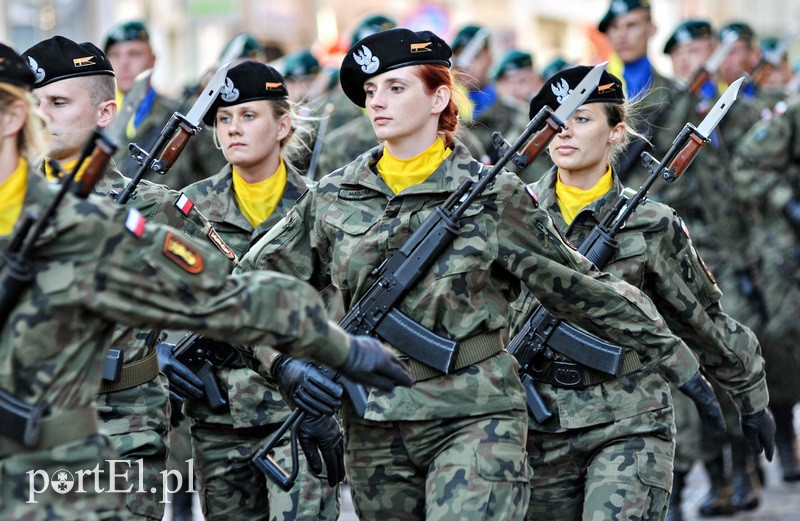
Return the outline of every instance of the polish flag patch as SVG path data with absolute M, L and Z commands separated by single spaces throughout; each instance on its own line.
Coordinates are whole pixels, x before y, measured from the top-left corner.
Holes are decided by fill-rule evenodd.
M 175 205 L 184 215 L 188 215 L 194 205 L 193 201 L 192 201 L 183 193 L 181 193 Z
M 125 227 L 136 237 L 141 237 L 144 232 L 146 220 L 138 210 L 134 208 L 130 209 L 126 219 Z

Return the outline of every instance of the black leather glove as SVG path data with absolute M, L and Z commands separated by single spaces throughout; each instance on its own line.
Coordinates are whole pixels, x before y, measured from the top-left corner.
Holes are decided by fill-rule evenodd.
M 193 399 L 200 399 L 203 395 L 203 382 L 183 364 L 174 357 L 173 352 L 175 345 L 163 342 L 156 345 L 159 368 L 168 378 L 170 391 L 176 393 L 180 398 Z
M 391 391 L 398 385 L 410 388 L 413 384 L 413 380 L 403 363 L 383 348 L 379 341 L 367 336 L 353 336 L 351 348 L 345 361 L 339 368 L 345 376 L 354 382 L 375 387 L 384 391 Z
M 322 472 L 322 463 L 324 460 L 328 484 L 332 487 L 344 480 L 345 472 L 343 456 L 344 452 L 344 446 L 341 428 L 333 416 L 321 416 L 317 418 L 306 417 L 301 423 L 298 429 L 298 440 L 308 462 L 309 467 L 316 476 L 320 476 Z
M 748 415 L 741 416 L 741 427 L 745 438 L 751 448 L 758 454 L 763 450 L 768 461 L 772 461 L 774 453 L 774 444 L 776 429 L 775 421 L 773 416 L 769 409 L 765 409 L 756 413 Z
M 679 390 L 689 397 L 694 403 L 705 426 L 711 433 L 716 435 L 724 433 L 726 429 L 723 412 L 712 387 L 702 374 L 698 371 L 686 383 L 679 387 Z
M 286 357 L 278 363 L 274 370 L 273 374 L 290 401 L 299 409 L 312 417 L 327 416 L 333 415 L 341 408 L 343 391 L 342 387 L 311 363 Z

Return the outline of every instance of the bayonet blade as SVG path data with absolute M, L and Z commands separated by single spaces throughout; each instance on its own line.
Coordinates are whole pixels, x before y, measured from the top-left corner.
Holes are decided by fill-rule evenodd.
M 789 31 L 778 43 L 773 50 L 769 51 L 763 53 L 763 59 L 767 62 L 776 67 L 779 66 L 784 53 L 786 52 L 797 35 L 799 30 L 797 27 L 792 27 Z
M 216 99 L 222 86 L 224 85 L 228 69 L 231 66 L 229 61 L 217 70 L 200 95 L 186 116 L 185 119 L 195 127 L 200 126 L 200 122 Z
M 608 61 L 606 61 L 595 66 L 561 103 L 554 115 L 564 122 L 584 103 L 594 89 L 599 85 L 600 79 Z
M 730 85 L 722 95 L 708 114 L 698 126 L 697 130 L 704 138 L 708 139 L 711 133 L 728 111 L 730 107 L 736 99 L 739 89 L 745 78 L 741 77 Z
M 734 32 L 728 32 L 725 36 L 718 47 L 707 61 L 704 68 L 711 75 L 716 74 L 721 64 L 732 50 L 734 45 L 738 38 L 738 35 Z

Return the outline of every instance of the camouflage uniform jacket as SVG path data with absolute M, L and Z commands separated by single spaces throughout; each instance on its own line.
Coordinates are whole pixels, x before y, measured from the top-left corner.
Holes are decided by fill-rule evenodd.
M 539 209 L 517 176 L 504 171 L 464 214 L 461 232 L 449 249 L 400 303 L 399 309 L 423 326 L 440 335 L 459 341 L 479 334 L 505 330 L 508 324 L 508 303 L 519 295 L 520 280 L 549 304 L 555 312 L 602 336 L 638 348 L 645 363 L 663 361 L 672 368 L 664 370 L 675 380 L 685 381 L 697 370 L 697 362 L 681 341 L 667 332 L 654 306 L 641 292 L 597 270 L 562 240 L 546 211 Z M 371 273 L 392 251 L 402 246 L 414 229 L 467 178 L 476 181 L 486 167 L 473 159 L 464 146 L 457 142 L 451 154 L 425 181 L 394 195 L 374 170 L 383 148 L 376 148 L 315 184 L 281 222 L 257 243 L 242 260 L 237 270 L 273 269 L 296 276 L 321 289 L 332 280 L 348 309 L 374 282 Z M 495 412 L 526 407 L 513 358 L 506 351 L 454 374 L 418 381 L 412 389 L 398 389 L 389 394 L 371 390 L 366 418 L 374 420 L 418 420 Z
M 80 201 L 68 195 L 34 251 L 35 280 L 23 293 L 0 331 L 0 386 L 27 404 L 44 404 L 51 416 L 78 408 L 94 407 L 103 359 L 115 322 L 141 327 L 189 329 L 245 346 L 265 342 L 296 357 L 317 357 L 320 362 L 335 366 L 343 363 L 349 349 L 349 338 L 328 320 L 324 305 L 313 288 L 294 279 L 277 273 L 257 273 L 226 277 L 230 262 L 208 246 L 166 226 L 146 224 L 139 238 L 125 227 L 131 213 L 95 196 Z M 31 170 L 23 211 L 39 212 L 54 195 L 43 178 Z M 0 238 L 0 248 L 6 248 L 9 236 Z M 4 438 L 0 437 L 0 454 L 5 453 Z
M 763 362 L 758 341 L 752 332 L 725 314 L 719 306 L 720 292 L 694 248 L 680 220 L 672 209 L 660 203 L 649 201 L 638 208 L 617 237 L 620 247 L 603 270 L 612 274 L 641 289 L 654 301 L 670 329 L 684 340 L 697 355 L 704 370 L 720 382 L 732 397 L 741 413 L 745 414 L 757 412 L 767 406 L 768 400 Z M 543 383 L 538 386 L 546 400 L 554 400 L 557 405 L 549 410 L 558 410 L 562 425 L 602 423 L 623 418 L 641 406 L 640 413 L 661 406 L 652 397 L 663 391 L 662 383 L 651 381 L 654 376 L 650 370 L 637 371 L 579 391 L 556 388 Z M 556 172 L 554 167 L 542 180 L 530 187 L 539 198 L 541 206 L 548 210 L 558 228 L 575 244 L 581 244 L 596 225 L 614 206 L 623 188 L 616 176 L 611 190 L 582 210 L 568 227 L 562 216 L 555 195 Z M 526 310 L 522 315 L 529 316 L 535 302 L 529 297 L 525 305 L 517 306 Z M 609 401 L 621 412 L 615 414 L 607 410 Z
M 264 234 L 292 208 L 299 197 L 308 189 L 310 182 L 287 163 L 287 183 L 282 197 L 272 214 L 254 229 L 238 208 L 233 188 L 232 168 L 229 163 L 217 175 L 186 187 L 185 192 L 195 203 L 196 207 L 206 215 L 219 234 L 238 256 L 243 256 L 251 244 Z M 249 367 L 236 369 L 218 367 L 215 372 L 219 382 L 226 385 L 231 410 L 221 413 L 213 413 L 204 400 L 190 400 L 186 402 L 186 412 L 193 418 L 212 423 L 224 423 L 239 428 L 258 426 L 281 422 L 288 416 L 289 412 L 274 381 L 269 380 Z
M 490 164 L 496 163 L 500 152 L 493 146 L 492 137 L 493 132 L 498 131 L 505 137 L 507 141 L 512 142 L 520 136 L 525 129 L 529 121 L 527 117 L 527 110 L 522 110 L 517 106 L 511 104 L 499 97 L 496 102 L 482 113 L 480 117 L 465 126 L 472 132 L 483 147 L 489 159 Z

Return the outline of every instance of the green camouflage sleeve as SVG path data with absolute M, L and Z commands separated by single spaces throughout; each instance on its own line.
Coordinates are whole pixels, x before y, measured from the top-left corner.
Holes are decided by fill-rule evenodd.
M 168 329 L 188 329 L 237 344 L 268 344 L 293 356 L 314 358 L 325 364 L 337 366 L 343 362 L 349 350 L 349 337 L 328 319 L 323 302 L 312 287 L 292 277 L 272 272 L 258 272 L 226 277 L 230 262 L 199 241 L 186 237 L 173 228 L 136 221 L 137 213 L 115 211 L 101 234 L 96 236 L 99 262 L 75 263 L 74 289 L 81 305 L 111 320 L 135 326 L 147 326 Z
M 660 241 L 654 245 L 658 250 L 649 257 L 656 260 L 649 270 L 655 301 L 671 331 L 683 339 L 698 356 L 704 371 L 715 378 L 730 395 L 742 414 L 755 413 L 768 405 L 768 395 L 764 365 L 759 342 L 752 331 L 723 312 L 719 303 L 722 294 L 717 286 L 713 276 L 697 253 L 677 217 L 673 215 L 672 219 L 664 233 L 658 234 Z
M 644 364 L 653 364 L 667 380 L 678 385 L 685 383 L 699 368 L 697 360 L 685 344 L 668 330 L 650 299 L 634 287 L 608 274 L 597 271 L 590 262 L 564 241 L 546 211 L 540 208 L 520 181 L 510 184 L 504 191 L 508 196 L 500 217 L 498 258 L 504 268 L 517 276 L 543 305 L 557 316 L 602 337 L 635 350 Z

